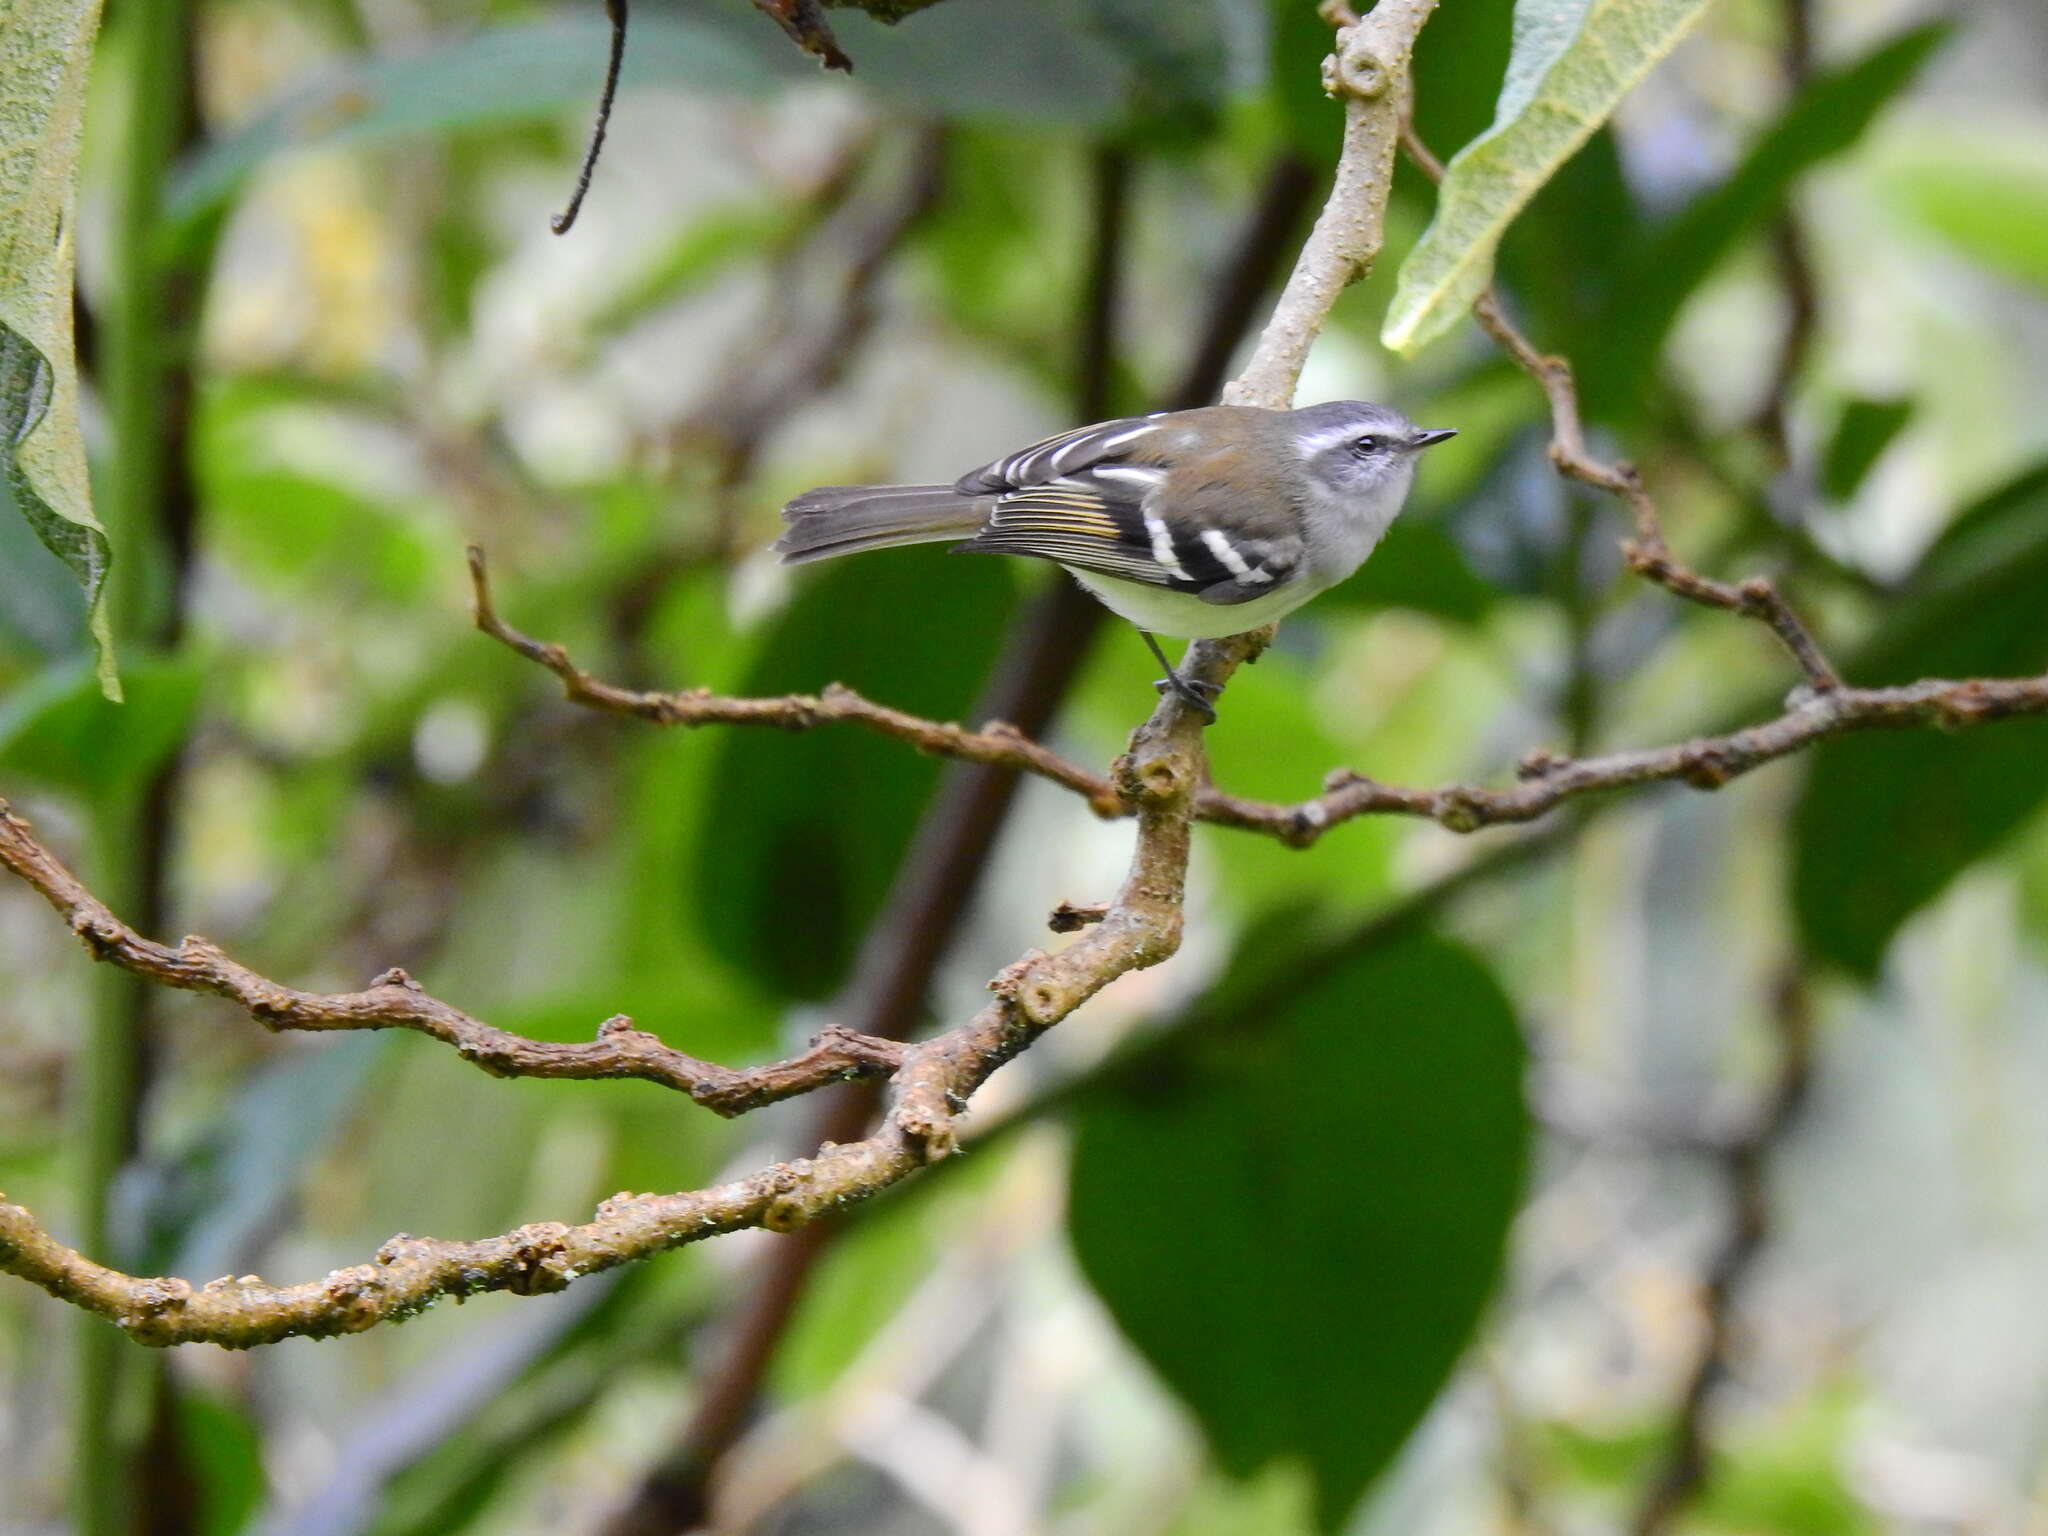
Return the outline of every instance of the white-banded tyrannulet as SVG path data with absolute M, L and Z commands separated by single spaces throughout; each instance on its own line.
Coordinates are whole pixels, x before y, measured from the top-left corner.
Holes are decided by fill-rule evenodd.
M 789 564 L 898 545 L 960 539 L 959 550 L 1024 555 L 1056 561 L 1110 609 L 1137 626 L 1157 653 L 1155 633 L 1193 639 L 1232 635 L 1273 623 L 1358 569 L 1397 515 L 1411 486 L 1417 451 L 1455 434 L 1450 430 L 1422 430 L 1390 407 L 1346 400 L 1286 411 L 1224 405 L 1114 420 L 1059 434 L 975 470 L 949 486 L 826 487 L 804 493 L 783 509 L 789 528 L 775 547 Z M 1197 708 L 1208 711 L 1161 655 L 1175 685 Z

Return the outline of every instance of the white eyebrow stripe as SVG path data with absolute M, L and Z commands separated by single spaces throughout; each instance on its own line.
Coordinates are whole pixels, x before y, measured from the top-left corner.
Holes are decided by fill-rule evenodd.
M 1219 530 L 1211 528 L 1203 530 L 1201 536 L 1203 542 L 1223 565 L 1239 580 L 1247 581 L 1270 579 L 1254 575 L 1252 569 L 1231 543 L 1228 537 Z
M 1354 424 L 1300 439 L 1300 448 L 1305 458 L 1313 458 L 1328 448 L 1353 441 L 1364 435 L 1392 436 L 1391 431 L 1383 429 L 1372 429 L 1363 424 Z
M 1178 560 L 1174 550 L 1171 534 L 1163 520 L 1154 514 L 1148 513 L 1143 517 L 1150 540 L 1153 556 L 1156 562 L 1177 580 L 1189 580 L 1187 573 Z

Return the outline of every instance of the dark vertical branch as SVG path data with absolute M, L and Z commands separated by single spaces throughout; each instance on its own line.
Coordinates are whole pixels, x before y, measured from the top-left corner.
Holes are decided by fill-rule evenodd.
M 1085 282 L 1074 390 L 1075 419 L 1083 423 L 1114 415 L 1117 323 L 1123 285 L 1125 244 L 1134 167 L 1128 150 L 1106 144 L 1094 150 L 1091 166 L 1091 258 Z
M 963 766 L 950 773 L 922 823 L 858 961 L 842 1021 L 863 1033 L 899 1037 L 917 1028 L 933 973 L 953 941 L 1016 792 L 1014 770 Z M 817 1265 L 839 1228 L 831 1222 L 817 1222 L 777 1240 L 752 1276 L 681 1441 L 605 1526 L 606 1536 L 663 1536 L 692 1529 L 706 1520 L 719 1464 L 751 1422 L 767 1371 Z M 1315 186 L 1292 159 L 1277 164 L 1209 307 L 1194 358 L 1170 401 L 1175 407 L 1207 403 L 1220 389 L 1231 355 L 1290 251 L 1292 235 L 1306 216 Z M 1007 719 L 1033 739 L 1043 735 L 1084 661 L 1103 611 L 1071 582 L 1054 582 L 1019 616 L 976 717 Z M 1131 177 L 1118 152 L 1104 150 L 1097 157 L 1090 260 L 1077 345 L 1076 410 L 1083 421 L 1109 413 L 1116 367 L 1115 326 Z M 852 1141 L 864 1134 L 880 1103 L 874 1088 L 862 1083 L 838 1095 L 804 1133 L 805 1145 Z
M 1770 1158 L 1791 1131 L 1810 1092 L 1813 1070 L 1813 1021 L 1807 975 L 1797 961 L 1787 965 L 1774 984 L 1770 1012 L 1779 1057 L 1774 1075 L 1751 1126 L 1721 1154 L 1722 1175 L 1730 1207 L 1729 1229 L 1707 1268 L 1702 1299 L 1703 1325 L 1699 1347 L 1681 1389 L 1671 1439 L 1629 1527 L 1633 1536 L 1662 1536 L 1701 1491 L 1709 1472 L 1712 1397 L 1728 1373 L 1734 1345 L 1736 1298 L 1768 1240 L 1772 1221 L 1768 1178 Z
M 160 240 L 162 200 L 171 162 L 197 138 L 194 41 L 187 7 L 177 0 L 122 5 L 116 19 L 128 29 L 128 117 L 121 153 L 105 324 L 96 328 L 94 376 L 112 420 L 115 456 L 107 484 L 107 519 L 126 574 L 116 588 L 117 635 L 123 644 L 163 653 L 182 642 L 198 516 L 189 458 L 193 331 L 207 251 L 205 243 L 169 258 Z M 89 1324 L 78 1344 L 73 1515 L 81 1536 L 139 1532 L 175 1536 L 196 1529 L 195 1486 L 176 1435 L 175 1385 L 161 1360 L 132 1358 L 123 1340 Z M 99 981 L 91 1037 L 81 1059 L 74 1101 L 80 1148 L 80 1225 L 89 1246 L 112 1253 L 108 1200 L 114 1181 L 139 1148 L 141 1109 L 154 1069 L 159 992 L 134 976 L 111 972 Z M 152 933 L 172 927 L 168 893 L 182 778 L 182 753 L 175 751 L 135 792 L 105 796 L 94 808 L 95 855 L 103 879 Z M 148 1377 L 141 1441 L 121 1443 L 115 1406 L 131 1389 L 130 1376 Z
M 1752 423 L 1771 445 L 1781 465 L 1789 461 L 1788 409 L 1791 395 L 1811 353 L 1819 322 L 1819 296 L 1804 226 L 1789 199 L 1771 228 L 1771 243 L 1786 306 L 1785 328 L 1771 378 Z M 1812 78 L 1814 59 L 1812 0 L 1785 0 L 1782 69 L 1787 98 L 1796 97 Z

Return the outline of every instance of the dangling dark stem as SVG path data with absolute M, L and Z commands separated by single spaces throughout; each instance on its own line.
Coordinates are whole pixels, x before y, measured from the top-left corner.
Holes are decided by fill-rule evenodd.
M 558 235 L 565 234 L 574 225 L 588 191 L 605 138 L 621 72 L 627 32 L 627 0 L 605 0 L 605 9 L 612 28 L 608 65 L 592 133 L 571 199 L 563 211 L 550 219 L 551 231 Z

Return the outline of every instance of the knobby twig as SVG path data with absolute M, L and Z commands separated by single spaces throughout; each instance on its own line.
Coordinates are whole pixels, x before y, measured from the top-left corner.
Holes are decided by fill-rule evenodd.
M 483 552 L 473 545 L 468 552 L 477 628 L 560 677 L 568 700 L 599 711 L 645 720 L 658 725 L 695 727 L 711 724 L 753 724 L 801 733 L 831 723 L 851 723 L 900 740 L 927 754 L 1031 772 L 1082 795 L 1101 816 L 1119 816 L 1124 808 L 1110 779 L 1078 767 L 1001 721 L 975 731 L 918 717 L 871 701 L 853 690 L 833 683 L 816 695 L 796 694 L 763 698 L 734 698 L 699 689 L 670 692 L 631 690 L 608 684 L 577 667 L 561 646 L 534 639 L 506 624 L 495 612 Z
M 1437 0 L 1382 0 L 1362 19 L 1343 11 L 1334 53 L 1324 66 L 1324 86 L 1345 101 L 1344 139 L 1333 187 L 1244 373 L 1224 391 L 1225 403 L 1284 407 L 1289 404 L 1309 350 L 1341 291 L 1370 268 L 1382 244 L 1385 206 L 1409 96 L 1409 62 L 1416 39 Z
M 396 1237 L 367 1263 L 298 1286 L 274 1287 L 251 1275 L 196 1289 L 186 1280 L 129 1277 L 63 1247 L 22 1207 L 0 1200 L 0 1266 L 156 1345 L 201 1340 L 240 1348 L 292 1336 L 330 1336 L 413 1315 L 444 1295 L 560 1289 L 576 1277 L 746 1226 L 789 1231 L 876 1193 L 956 1149 L 955 1118 L 989 1075 L 1118 976 L 1166 960 L 1179 947 L 1194 807 L 1207 772 L 1199 720 L 1169 692 L 1137 731 L 1114 773 L 1114 799 L 1137 820 L 1133 854 L 1124 884 L 1103 918 L 1057 954 L 1030 952 L 990 982 L 995 999 L 964 1024 L 927 1041 L 901 1047 L 887 1110 L 874 1133 L 712 1188 L 671 1195 L 615 1195 L 583 1226 L 540 1223 L 476 1243 Z M 56 902 L 98 955 L 172 984 L 225 993 L 262 1019 L 295 1018 L 332 1027 L 368 1016 L 477 1048 L 486 1065 L 525 1066 L 530 1045 L 419 995 L 401 978 L 383 977 L 367 993 L 324 999 L 280 986 L 234 963 L 202 940 L 164 947 L 134 935 L 46 857 L 11 813 L 4 820 L 10 868 Z M 1183 666 L 1187 676 L 1219 689 L 1269 638 L 1262 633 L 1196 643 Z M 1334 302 L 1336 291 L 1298 268 L 1279 305 L 1299 325 L 1310 304 Z M 1334 196 L 1365 199 L 1351 213 L 1376 226 L 1384 213 L 1386 180 L 1344 179 Z M 557 672 L 574 691 L 580 677 L 564 656 L 508 632 L 497 636 Z M 812 724 L 810 709 L 778 700 L 766 712 L 784 725 Z M 1001 751 L 986 760 L 1042 771 L 1030 752 L 999 740 Z M 1411 39 L 1434 0 L 1387 0 L 1386 13 L 1412 13 Z M 953 729 L 931 738 L 957 755 L 972 755 L 974 734 Z M 1248 396 L 1275 408 L 1289 403 L 1291 377 Z M 680 720 L 722 718 L 723 703 L 704 695 Z M 634 695 L 593 693 L 606 706 L 640 714 Z M 889 722 L 890 734 L 918 734 L 918 722 Z M 488 594 L 479 583 L 479 622 L 489 627 Z M 730 718 L 761 720 L 762 710 L 744 707 Z
M 753 0 L 755 7 L 773 20 L 805 53 L 817 58 L 824 69 L 852 73 L 853 62 L 841 49 L 818 0 Z
M 946 778 L 902 858 L 890 894 L 872 920 L 841 1009 L 867 1033 L 905 1036 L 921 1025 L 933 974 L 950 945 L 1020 784 L 1018 772 L 995 764 L 964 764 Z M 657 1536 L 706 1524 L 727 1458 L 750 1430 L 766 1377 L 810 1279 L 843 1225 L 819 1222 L 768 1247 L 748 1273 L 721 1332 L 719 1350 L 699 1374 L 694 1406 L 682 1435 L 603 1525 L 604 1536 Z M 1290 243 L 1314 190 L 1292 161 L 1275 165 L 1204 309 L 1200 342 L 1167 403 L 1177 408 L 1210 403 L 1224 381 L 1230 357 L 1292 247 Z M 1016 723 L 1025 737 L 1042 736 L 1082 667 L 1105 611 L 1075 586 L 1056 582 L 1036 597 L 1013 624 L 982 705 L 983 715 Z M 1131 199 L 1126 151 L 1098 154 L 1074 373 L 1074 415 L 1085 422 L 1115 414 L 1121 273 Z M 855 1139 L 867 1132 L 879 1108 L 872 1082 L 833 1097 L 800 1133 L 800 1146 Z
M 1331 827 L 1368 813 L 1425 817 L 1457 833 L 1533 820 L 1571 799 L 1652 782 L 1679 781 L 1699 790 L 1713 790 L 1754 769 L 1826 738 L 1863 730 L 1932 726 L 1953 730 L 2017 716 L 2048 713 L 2048 676 L 2020 679 L 1924 680 L 1899 687 L 1796 692 L 1785 714 L 1753 727 L 1665 746 L 1573 760 L 1535 751 L 1520 762 L 1516 787 L 1495 790 L 1458 784 L 1433 791 L 1393 787 L 1340 769 L 1325 795 L 1291 806 L 1246 800 L 1209 788 L 1197 802 L 1200 820 L 1265 832 L 1298 847 L 1313 842 Z
M 1814 1067 L 1812 1005 L 1804 972 L 1795 962 L 1787 966 L 1774 984 L 1771 1011 L 1778 1055 L 1774 1076 L 1750 1126 L 1720 1156 L 1731 1212 L 1728 1232 L 1708 1267 L 1701 1300 L 1702 1322 L 1699 1346 L 1680 1393 L 1678 1415 L 1664 1456 L 1630 1524 L 1631 1536 L 1663 1536 L 1703 1484 L 1708 1464 L 1707 1430 L 1712 1394 L 1729 1370 L 1735 1330 L 1735 1301 L 1770 1235 L 1769 1159 L 1790 1133 L 1810 1093 Z
M 590 137 L 571 198 L 561 213 L 550 218 L 550 229 L 558 236 L 567 233 L 575 223 L 588 192 L 605 139 L 615 100 L 623 63 L 628 21 L 627 0 L 605 0 L 605 8 L 611 31 L 607 67 Z
M 1199 821 L 1268 835 L 1295 847 L 1308 847 L 1337 825 L 1371 814 L 1427 818 L 1456 833 L 1531 821 L 1575 798 L 1656 782 L 1679 782 L 1707 791 L 1823 739 L 1858 731 L 1929 726 L 1952 730 L 2048 711 L 2048 676 L 2014 679 L 1930 679 L 1896 687 L 1799 689 L 1783 714 L 1755 726 L 1669 745 L 1574 759 L 1538 751 L 1523 757 L 1516 786 L 1498 789 L 1462 784 L 1426 789 L 1386 785 L 1348 770 L 1335 771 L 1324 794 L 1294 804 L 1253 800 L 1204 783 L 1194 798 L 1193 815 Z M 752 724 L 797 731 L 848 722 L 903 741 L 922 752 L 1027 771 L 1080 795 L 1099 816 L 1128 815 L 1113 779 L 1082 768 L 998 720 L 975 731 L 898 712 L 835 683 L 819 694 L 737 699 L 701 689 L 666 692 L 628 690 L 603 682 L 577 667 L 561 647 L 534 639 L 506 624 L 495 612 L 480 550 L 470 555 L 478 628 L 562 678 L 566 698 L 587 707 L 665 725 Z
M 1841 687 L 1841 679 L 1775 584 L 1761 575 L 1733 584 L 1709 578 L 1677 559 L 1667 544 L 1656 505 L 1632 463 L 1600 460 L 1587 449 L 1576 387 L 1568 359 L 1540 352 L 1507 316 L 1491 284 L 1472 307 L 1475 318 L 1511 359 L 1543 388 L 1551 410 L 1553 429 L 1550 457 L 1559 472 L 1621 498 L 1630 509 L 1635 532 L 1623 549 L 1631 570 L 1683 599 L 1765 622 L 1797 663 L 1809 688 L 1819 693 Z M 1433 182 L 1441 182 L 1445 168 L 1405 119 L 1399 129 L 1401 144 L 1413 162 Z
M 1200 721 L 1169 694 L 1133 737 L 1131 752 L 1119 763 L 1120 792 L 1137 807 L 1137 843 L 1125 884 L 1105 921 L 1059 954 L 1029 953 L 990 983 L 996 998 L 968 1022 L 927 1042 L 902 1047 L 888 1111 L 875 1133 L 713 1188 L 672 1195 L 615 1195 L 583 1226 L 541 1223 L 475 1243 L 397 1236 L 374 1259 L 309 1283 L 276 1288 L 250 1275 L 195 1288 L 185 1280 L 134 1278 L 100 1265 L 57 1243 L 23 1207 L 0 1200 L 0 1267 L 115 1323 L 140 1342 L 161 1345 L 201 1341 L 242 1348 L 293 1336 L 325 1337 L 416 1314 L 441 1296 L 561 1289 L 574 1278 L 747 1226 L 789 1230 L 877 1193 L 956 1149 L 955 1116 L 989 1075 L 1119 975 L 1164 961 L 1179 947 L 1193 795 L 1201 777 Z M 68 913 L 94 953 L 170 984 L 226 993 L 261 1018 L 349 1019 L 382 1009 L 388 1021 L 459 1042 L 479 1025 L 387 977 L 366 993 L 325 999 L 293 991 L 237 966 L 201 940 L 168 948 L 128 933 L 28 838 L 26 827 L 10 814 L 0 824 L 0 842 L 10 867 Z M 1197 646 L 1187 664 L 1197 678 L 1221 688 L 1264 639 L 1244 636 Z M 481 1039 L 481 1055 L 505 1050 L 507 1064 L 520 1065 L 522 1043 L 493 1031 Z
M 174 946 L 151 941 L 121 921 L 32 836 L 29 824 L 0 799 L 0 864 L 37 891 L 59 913 L 95 958 L 167 988 L 222 995 L 273 1031 L 327 1031 L 400 1028 L 438 1039 L 493 1076 L 578 1079 L 637 1078 L 676 1090 L 723 1115 L 733 1116 L 852 1077 L 891 1074 L 903 1065 L 902 1046 L 833 1027 L 824 1030 L 806 1051 L 788 1060 L 750 1069 L 730 1069 L 669 1047 L 622 1015 L 605 1020 L 589 1043 L 551 1042 L 522 1037 L 491 1026 L 429 995 L 402 970 L 387 970 L 360 992 L 321 995 L 281 985 L 235 961 L 206 939 L 188 936 Z

